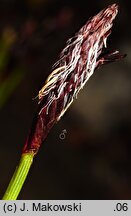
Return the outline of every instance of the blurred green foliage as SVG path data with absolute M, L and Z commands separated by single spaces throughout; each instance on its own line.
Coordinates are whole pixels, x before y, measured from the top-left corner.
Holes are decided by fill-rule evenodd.
M 5 105 L 8 99 L 13 92 L 19 84 L 23 78 L 24 76 L 24 74 L 22 68 L 17 66 L 17 67 L 12 70 L 8 69 L 7 67 L 10 57 L 10 49 L 14 43 L 16 39 L 16 34 L 14 30 L 10 27 L 6 27 L 3 31 L 1 36 L 0 39 L 0 109 Z
M 24 76 L 23 70 L 19 69 L 21 68 L 16 68 L 7 79 L 0 84 L 0 109 L 2 108 L 7 101 L 9 97 L 20 83 Z

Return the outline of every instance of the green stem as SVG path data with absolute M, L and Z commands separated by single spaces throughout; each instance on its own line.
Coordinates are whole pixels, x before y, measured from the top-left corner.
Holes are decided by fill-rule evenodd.
M 33 161 L 34 154 L 30 153 L 25 153 L 23 154 L 22 154 L 20 162 L 14 173 L 12 178 L 5 193 L 3 197 L 3 200 L 16 200 L 19 194 L 24 183 L 30 168 Z

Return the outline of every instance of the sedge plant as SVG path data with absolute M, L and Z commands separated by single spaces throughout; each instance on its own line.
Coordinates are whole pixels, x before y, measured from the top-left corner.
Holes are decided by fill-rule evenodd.
M 38 152 L 41 145 L 49 133 L 54 124 L 58 122 L 63 115 L 77 96 L 79 92 L 93 73 L 95 69 L 104 64 L 118 60 L 124 57 L 124 55 L 120 54 L 119 51 L 114 51 L 110 52 L 106 50 L 105 52 L 106 45 L 106 41 L 111 32 L 112 24 L 117 14 L 118 10 L 118 6 L 115 4 L 109 6 L 105 9 L 101 11 L 95 16 L 89 19 L 85 25 L 71 38 L 67 42 L 66 46 L 60 55 L 59 59 L 54 66 L 54 70 L 48 77 L 43 87 L 39 92 L 38 97 L 38 107 L 34 117 L 32 125 L 24 146 L 19 164 L 16 169 L 7 189 L 3 197 L 3 200 L 15 200 L 18 196 L 24 183 L 31 166 L 34 158 Z

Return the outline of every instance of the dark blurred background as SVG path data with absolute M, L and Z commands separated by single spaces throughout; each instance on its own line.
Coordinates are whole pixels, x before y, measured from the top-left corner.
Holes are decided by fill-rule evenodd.
M 43 144 L 36 158 L 18 199 L 131 199 L 131 38 L 131 14 L 130 1 L 122 0 L 118 1 L 98 0 L 100 1 L 70 0 L 0 0 L 0 177 L 0 196 L 2 197 L 19 160 L 23 146 L 31 124 L 33 116 L 37 106 L 37 100 L 31 100 L 37 95 L 45 80 L 52 70 L 52 66 L 58 58 L 59 54 L 64 47 L 67 39 L 73 35 L 89 18 L 111 3 L 119 3 L 119 13 L 115 21 L 112 33 L 106 45 L 112 49 L 118 49 L 123 53 L 127 53 L 127 57 L 124 60 L 104 66 L 97 70 L 80 93 L 77 100 L 75 101 L 58 124 L 54 126 L 49 135 Z M 64 129 L 67 133 L 65 139 L 61 140 L 60 135 Z

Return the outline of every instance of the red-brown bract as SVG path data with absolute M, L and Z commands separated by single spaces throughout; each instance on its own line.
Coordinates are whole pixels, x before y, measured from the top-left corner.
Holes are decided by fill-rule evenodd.
M 39 98 L 38 109 L 34 117 L 33 123 L 30 132 L 23 150 L 23 153 L 27 152 L 31 152 L 35 155 L 38 151 L 41 144 L 44 140 L 48 134 L 53 125 L 58 121 L 65 112 L 70 105 L 77 96 L 78 92 L 81 90 L 96 68 L 98 68 L 100 65 L 120 59 L 124 57 L 124 55 L 119 54 L 119 51 L 116 51 L 105 54 L 104 50 L 106 47 L 106 41 L 111 32 L 112 23 L 116 16 L 118 11 L 118 6 L 115 4 L 109 6 L 105 9 L 100 12 L 95 16 L 88 21 L 79 31 L 75 36 L 68 40 L 66 46 L 60 55 L 58 62 L 54 65 L 54 69 L 47 79 L 45 84 L 39 92 Z

